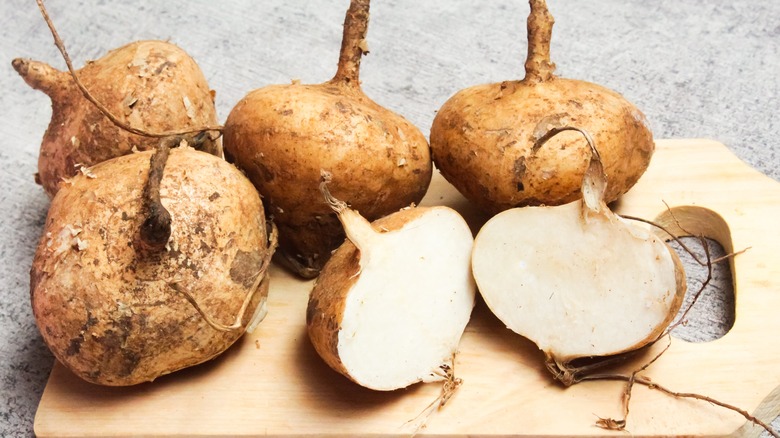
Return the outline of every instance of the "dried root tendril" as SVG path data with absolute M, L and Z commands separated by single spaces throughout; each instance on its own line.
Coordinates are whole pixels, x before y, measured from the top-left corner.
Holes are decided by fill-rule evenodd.
M 244 316 L 254 296 L 258 290 L 260 285 L 267 275 L 267 271 L 278 242 L 278 231 L 275 225 L 271 223 L 271 231 L 268 240 L 268 244 L 265 256 L 260 267 L 255 275 L 255 279 L 238 312 L 233 323 L 228 325 L 218 322 L 206 312 L 198 301 L 191 293 L 180 286 L 180 281 L 172 281 L 168 284 L 173 290 L 183 295 L 188 302 L 193 306 L 210 327 L 216 330 L 226 332 L 232 331 L 241 328 Z
M 729 410 L 739 414 L 748 421 L 762 428 L 774 437 L 780 438 L 780 433 L 773 430 L 771 426 L 766 423 L 745 410 L 738 407 L 718 400 L 708 396 L 695 393 L 673 391 L 653 381 L 649 377 L 636 375 L 640 371 L 636 371 L 629 375 L 614 374 L 594 375 L 582 380 L 617 380 L 626 382 L 626 388 L 623 393 L 624 409 L 624 419 L 599 418 L 596 423 L 597 426 L 612 430 L 624 430 L 626 426 L 629 409 L 628 404 L 630 400 L 633 386 L 637 383 L 647 387 L 647 388 L 660 391 L 672 397 L 679 398 L 689 398 L 704 401 Z M 619 428 L 612 428 L 613 425 L 620 426 Z
M 648 377 L 639 374 L 644 372 L 666 352 L 671 347 L 671 338 L 667 331 L 664 336 L 668 339 L 667 345 L 649 361 L 628 375 L 604 373 L 578 376 L 573 383 L 587 381 L 610 380 L 625 381 L 626 385 L 622 393 L 623 419 L 605 418 L 599 418 L 596 422 L 597 426 L 609 430 L 625 430 L 630 410 L 630 403 L 634 385 L 639 384 L 643 385 L 650 389 L 657 390 L 676 398 L 690 398 L 704 401 L 735 412 L 741 415 L 748 421 L 761 427 L 776 438 L 780 438 L 780 435 L 764 422 L 745 410 L 738 407 L 718 400 L 708 396 L 695 393 L 673 391 L 655 382 Z
M 321 170 L 320 183 L 319 188 L 326 202 L 335 213 L 340 214 L 348 208 L 348 206 L 345 202 L 338 199 L 333 196 L 327 186 L 332 182 L 332 175 L 329 171 Z
M 359 270 L 355 275 L 359 275 L 360 271 L 367 264 L 370 257 L 370 249 L 380 232 L 374 229 L 370 222 L 359 214 L 357 211 L 350 209 L 347 203 L 338 199 L 330 193 L 328 186 L 332 181 L 332 173 L 321 169 L 320 186 L 320 191 L 331 210 L 335 212 L 344 229 L 346 236 L 358 249 L 361 253 L 361 260 Z
M 423 411 L 414 418 L 406 422 L 406 424 L 416 424 L 412 437 L 416 435 L 422 430 L 425 429 L 430 418 L 437 412 L 444 408 L 444 407 L 455 394 L 463 383 L 462 378 L 455 377 L 455 363 L 457 352 L 451 355 L 451 365 L 445 364 L 441 366 L 438 375 L 444 379 L 440 393 L 432 402 L 423 409 Z
M 147 180 L 144 185 L 142 197 L 142 215 L 145 219 L 140 228 L 136 247 L 143 252 L 149 251 L 156 252 L 165 248 L 171 235 L 172 219 L 169 212 L 162 204 L 160 196 L 160 189 L 164 171 L 174 139 L 167 139 L 162 141 L 151 157 Z
M 591 134 L 586 130 L 576 127 L 558 124 L 563 121 L 560 114 L 541 121 L 534 134 L 535 139 L 532 151 L 533 155 L 550 139 L 562 132 L 569 131 L 576 131 L 583 135 L 591 151 L 589 163 L 584 175 L 581 187 L 584 215 L 591 211 L 597 213 L 609 213 L 604 200 L 607 187 L 607 176 L 604 170 L 601 158 Z
M 646 219 L 628 215 L 620 215 L 621 218 L 647 224 L 659 229 L 665 233 L 681 247 L 696 263 L 707 268 L 707 275 L 691 301 L 682 313 L 675 323 L 671 324 L 659 337 L 659 339 L 672 331 L 680 325 L 686 323 L 688 314 L 712 280 L 713 276 L 713 264 L 735 257 L 749 250 L 749 247 L 735 252 L 730 253 L 712 260 L 709 243 L 703 235 L 696 236 L 699 240 L 705 255 L 705 260 L 700 260 L 697 254 L 687 246 L 685 245 L 680 236 L 668 228 L 662 225 Z M 667 211 L 675 222 L 678 228 L 682 231 L 682 235 L 694 236 L 694 234 L 687 231 L 677 219 L 671 208 L 667 204 Z

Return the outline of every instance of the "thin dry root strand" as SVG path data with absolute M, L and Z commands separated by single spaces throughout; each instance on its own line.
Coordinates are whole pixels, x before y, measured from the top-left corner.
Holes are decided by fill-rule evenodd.
M 625 430 L 633 387 L 637 383 L 652 389 L 657 390 L 676 398 L 690 398 L 708 402 L 718 406 L 735 412 L 741 415 L 748 421 L 761 427 L 775 437 L 780 438 L 780 435 L 764 422 L 743 409 L 701 394 L 673 391 L 655 382 L 648 377 L 639 375 L 645 371 L 665 353 L 671 347 L 671 337 L 668 344 L 649 361 L 629 375 L 615 374 L 600 374 L 581 377 L 578 381 L 621 380 L 627 383 L 622 395 L 624 411 L 623 419 L 599 418 L 596 422 L 597 426 L 610 430 Z
M 220 125 L 202 127 L 177 131 L 159 132 L 151 132 L 136 128 L 116 117 L 104 104 L 97 100 L 80 80 L 65 46 L 56 29 L 44 5 L 44 0 L 36 0 L 39 9 L 53 37 L 55 45 L 64 59 L 68 70 L 75 83 L 85 98 L 90 102 L 107 118 L 116 126 L 130 133 L 145 137 L 158 138 L 212 132 L 218 134 L 211 139 L 214 140 L 222 134 L 224 127 Z
M 707 275 L 706 277 L 688 305 L 684 310 L 676 322 L 667 327 L 661 336 L 672 332 L 676 328 L 687 321 L 687 316 L 690 311 L 697 302 L 710 283 L 713 277 L 713 268 L 709 244 L 703 236 L 698 237 L 704 249 L 706 258 Z M 679 243 L 680 239 L 676 239 Z
M 607 188 L 607 176 L 604 170 L 601 158 L 594 141 L 589 132 L 583 129 L 577 127 L 565 125 L 556 125 L 561 120 L 555 120 L 549 118 L 542 121 L 539 125 L 545 125 L 549 123 L 553 125 L 549 130 L 546 126 L 541 126 L 547 131 L 539 132 L 539 127 L 534 134 L 537 137 L 532 148 L 534 154 L 549 140 L 562 132 L 569 131 L 576 131 L 583 135 L 591 151 L 589 163 L 584 175 L 581 189 L 584 209 L 599 213 L 605 210 L 604 196 Z
M 332 173 L 321 169 L 320 187 L 320 191 L 329 207 L 337 214 L 338 219 L 342 225 L 347 238 L 354 244 L 361 253 L 361 259 L 359 271 L 354 275 L 359 275 L 363 266 L 367 263 L 370 257 L 367 251 L 380 233 L 372 227 L 370 222 L 356 211 L 349 208 L 347 203 L 336 198 L 331 194 L 328 188 L 328 184 L 332 181 Z
M 368 53 L 365 41 L 368 27 L 370 0 L 351 0 L 349 8 L 346 14 L 343 29 L 343 35 L 337 71 L 331 82 L 340 82 L 349 85 L 359 87 L 359 72 L 361 60 L 363 55 Z
M 528 50 L 525 65 L 526 75 L 524 81 L 542 82 L 554 78 L 555 64 L 551 62 L 550 52 L 550 48 L 553 26 L 555 21 L 548 8 L 545 0 L 529 0 L 530 12 L 527 21 L 528 45 Z
M 664 232 L 682 248 L 687 254 L 693 258 L 696 263 L 707 268 L 707 275 L 691 301 L 682 313 L 675 323 L 671 324 L 659 337 L 659 339 L 672 331 L 680 325 L 685 323 L 688 314 L 696 303 L 713 278 L 713 264 L 738 256 L 751 248 L 746 248 L 742 250 L 730 253 L 716 259 L 712 259 L 710 249 L 709 243 L 703 235 L 696 236 L 699 240 L 705 253 L 705 260 L 700 260 L 697 254 L 687 246 L 678 235 L 662 225 L 646 219 L 628 215 L 620 215 L 621 218 L 635 221 L 647 224 L 657 228 Z M 667 204 L 667 210 L 677 225 L 684 235 L 695 236 L 683 228 L 675 216 L 671 208 Z
M 328 188 L 328 184 L 332 183 L 332 175 L 329 171 L 321 170 L 320 183 L 319 188 L 326 202 L 335 213 L 340 214 L 349 208 L 346 202 L 340 200 L 334 197 L 330 192 Z
M 562 362 L 551 356 L 547 355 L 545 361 L 545 365 L 547 369 L 553 376 L 557 380 L 566 387 L 571 386 L 582 381 L 584 377 L 592 375 L 598 370 L 618 365 L 624 363 L 638 354 L 646 350 L 650 346 L 646 346 L 639 349 L 611 356 L 597 357 L 589 357 L 569 362 Z M 580 365 L 574 363 L 576 362 L 581 363 Z
M 606 430 L 616 431 L 620 431 L 625 430 L 626 424 L 624 420 L 618 420 L 610 418 L 605 418 L 599 417 L 595 424 L 596 426 Z
M 441 368 L 443 372 L 443 376 L 445 379 L 439 396 L 437 400 L 439 402 L 434 401 L 437 411 L 442 409 L 455 394 L 463 382 L 462 378 L 455 377 L 455 361 L 457 353 L 453 353 L 451 360 L 452 364 L 451 366 L 445 364 Z
M 645 377 L 638 377 L 635 381 L 651 389 L 658 390 L 673 397 L 680 398 L 691 398 L 703 401 L 731 410 L 741 415 L 747 420 L 761 427 L 774 437 L 780 438 L 780 433 L 776 432 L 767 424 L 743 409 L 727 403 L 725 403 L 708 396 L 694 393 L 680 392 L 676 392 L 658 384 Z
M 452 366 L 445 364 L 441 366 L 441 373 L 436 373 L 445 379 L 439 394 L 430 404 L 426 406 L 420 414 L 405 423 L 408 424 L 419 421 L 412 435 L 413 436 L 417 435 L 420 431 L 427 427 L 427 423 L 432 416 L 443 408 L 455 394 L 463 383 L 462 378 L 455 377 L 455 363 L 457 352 L 454 352 L 451 357 Z
M 707 402 L 735 412 L 741 415 L 748 421 L 761 427 L 776 438 L 780 438 L 780 434 L 772 429 L 769 425 L 764 422 L 743 409 L 733 405 L 720 401 L 708 396 L 695 393 L 679 392 L 673 391 L 659 384 L 644 376 L 635 376 L 632 381 L 632 376 L 616 374 L 608 375 L 593 376 L 583 380 L 616 380 L 636 383 L 643 385 L 652 390 L 658 390 L 670 396 L 677 398 L 691 398 Z M 597 425 L 606 424 L 604 425 L 625 423 L 625 420 L 601 419 L 597 421 Z
M 178 281 L 173 281 L 168 284 L 173 290 L 183 295 L 188 302 L 192 305 L 203 318 L 209 326 L 216 330 L 226 332 L 236 330 L 242 328 L 242 321 L 249 306 L 260 285 L 265 278 L 278 242 L 278 231 L 276 225 L 270 222 L 271 231 L 268 240 L 267 252 L 257 273 L 253 284 L 250 290 L 246 296 L 239 310 L 233 323 L 229 325 L 222 324 L 206 313 L 202 306 L 198 302 L 192 294 L 180 286 Z
M 576 371 L 569 367 L 565 363 L 561 363 L 552 357 L 548 356 L 545 361 L 545 365 L 548 371 L 553 375 L 554 379 L 562 383 L 566 388 L 578 382 Z
M 668 350 L 671 345 L 671 338 L 667 338 L 670 340 L 665 347 L 649 361 L 639 368 L 631 373 L 628 379 L 622 395 L 622 401 L 624 410 L 622 419 L 600 418 L 596 423 L 597 426 L 610 430 L 624 430 L 627 423 L 628 416 L 630 412 L 630 401 L 634 384 L 639 373 L 644 371 L 652 364 L 656 361 Z
M 706 266 L 718 263 L 744 253 L 752 247 L 748 247 L 738 251 L 733 252 L 712 260 L 700 260 L 695 252 L 685 245 L 680 236 L 674 233 L 669 229 L 662 225 L 649 220 L 634 216 L 621 214 L 620 217 L 624 219 L 640 222 L 650 225 L 659 229 L 668 235 L 689 255 L 693 258 L 693 260 L 701 266 Z M 682 236 L 690 236 L 699 238 L 703 247 L 707 239 L 702 235 L 697 235 L 686 231 L 678 222 L 670 207 L 667 204 L 667 209 L 679 228 L 683 231 Z
M 594 159 L 601 163 L 601 158 L 594 141 L 589 132 L 583 129 L 574 126 L 562 125 L 557 126 L 553 125 L 551 128 L 540 134 L 539 132 L 535 133 L 538 137 L 535 141 L 532 150 L 535 152 L 543 146 L 548 140 L 562 132 L 569 131 L 574 131 L 578 132 L 584 136 L 591 150 L 592 160 Z M 549 117 L 546 121 L 552 121 Z

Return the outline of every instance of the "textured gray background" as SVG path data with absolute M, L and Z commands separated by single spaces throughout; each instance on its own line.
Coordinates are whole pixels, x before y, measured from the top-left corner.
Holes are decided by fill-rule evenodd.
M 620 92 L 645 112 L 657 138 L 707 137 L 722 141 L 743 160 L 776 180 L 780 179 L 780 148 L 777 137 L 780 118 L 780 1 L 674 0 L 653 1 L 625 0 L 549 0 L 557 21 L 551 49 L 560 75 L 597 82 Z M 77 66 L 135 39 L 169 39 L 186 49 L 199 63 L 216 92 L 220 117 L 223 121 L 232 106 L 250 89 L 298 78 L 307 83 L 328 80 L 335 70 L 346 0 L 283 1 L 279 0 L 218 2 L 171 0 L 165 2 L 100 0 L 80 1 L 50 0 L 49 8 Z M 20 56 L 43 60 L 64 69 L 33 0 L 3 0 L 0 17 L 0 212 L 0 436 L 31 435 L 33 416 L 53 360 L 39 337 L 29 307 L 29 267 L 49 201 L 34 181 L 39 143 L 50 117 L 49 98 L 28 88 L 9 65 L 12 58 Z M 524 28 L 528 5 L 524 1 L 414 0 L 374 0 L 368 41 L 371 52 L 362 65 L 364 91 L 378 102 L 404 115 L 427 134 L 436 109 L 456 90 L 480 83 L 521 78 L 526 46 Z M 696 328 L 684 335 L 694 339 L 727 327 L 729 317 L 719 313 L 725 301 L 716 297 Z

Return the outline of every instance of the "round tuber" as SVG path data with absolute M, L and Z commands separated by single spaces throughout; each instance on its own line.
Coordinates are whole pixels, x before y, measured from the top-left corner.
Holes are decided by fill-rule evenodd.
M 415 383 L 446 380 L 460 340 L 474 305 L 476 290 L 470 271 L 470 258 L 473 240 L 470 229 L 458 213 L 447 207 L 417 207 L 407 208 L 370 223 L 358 213 L 328 195 L 330 204 L 337 213 L 349 238 L 334 253 L 322 270 L 310 295 L 307 312 L 308 335 L 317 352 L 329 366 L 358 384 L 374 390 L 392 390 L 405 387 Z
M 149 132 L 169 132 L 215 125 L 217 121 L 214 97 L 200 69 L 192 58 L 179 47 L 165 41 L 137 41 L 111 51 L 101 58 L 87 63 L 83 68 L 75 72 L 79 80 L 92 96 L 123 123 Z M 52 101 L 52 118 L 41 144 L 36 179 L 50 197 L 54 196 L 63 180 L 74 176 L 82 166 L 87 167 L 115 157 L 129 154 L 132 150 L 151 150 L 160 142 L 159 138 L 135 134 L 119 126 L 84 96 L 70 72 L 58 70 L 42 62 L 18 58 L 13 60 L 12 65 L 30 86 L 47 94 Z M 207 138 L 201 144 L 200 150 L 222 157 L 220 141 Z
M 598 146 L 609 183 L 605 198 L 607 202 L 613 201 L 633 186 L 647 168 L 654 150 L 653 138 L 642 112 L 617 93 L 594 83 L 556 77 L 553 73 L 556 66 L 550 61 L 550 43 L 553 21 L 544 0 L 530 0 L 530 14 L 528 18 L 528 56 L 525 64 L 526 74 L 524 79 L 476 86 L 459 91 L 442 106 L 432 123 L 430 141 L 434 162 L 444 177 L 468 199 L 484 211 L 493 214 L 510 208 L 529 205 L 558 205 L 570 202 L 579 197 L 579 187 L 589 161 L 590 151 L 583 139 L 572 132 L 559 135 L 540 151 L 533 148 L 534 141 L 553 124 L 573 125 L 590 132 Z
M 545 353 L 550 371 L 565 374 L 571 361 L 579 358 L 608 356 L 636 350 L 658 339 L 670 324 L 680 308 L 686 289 L 685 277 L 681 263 L 675 252 L 649 230 L 628 222 L 611 212 L 604 201 L 605 177 L 598 156 L 594 153 L 582 185 L 582 199 L 563 205 L 507 209 L 488 220 L 476 236 L 472 260 L 472 269 L 481 294 L 491 311 L 510 329 L 534 342 Z
M 84 380 L 103 385 L 122 386 L 140 383 L 208 360 L 222 353 L 244 333 L 250 323 L 257 324 L 264 315 L 269 282 L 267 270 L 274 247 L 275 233 L 268 233 L 261 200 L 251 183 L 237 169 L 220 158 L 185 146 L 171 150 L 162 147 L 155 153 L 147 151 L 114 158 L 86 169 L 63 185 L 53 199 L 31 270 L 31 297 L 34 316 L 44 340 L 59 361 Z
M 315 277 L 334 249 L 345 240 L 337 217 L 323 201 L 318 188 L 321 168 L 335 175 L 330 189 L 371 221 L 421 200 L 430 184 L 432 168 L 428 143 L 424 135 L 406 119 L 380 106 L 365 95 L 360 86 L 359 69 L 362 55 L 367 52 L 365 40 L 369 16 L 369 0 L 352 0 L 345 19 L 343 37 L 337 72 L 331 80 L 319 85 L 299 84 L 266 86 L 251 92 L 236 105 L 227 118 L 224 130 L 225 157 L 247 173 L 265 200 L 268 214 L 279 227 L 280 241 L 279 252 L 287 266 L 305 278 Z

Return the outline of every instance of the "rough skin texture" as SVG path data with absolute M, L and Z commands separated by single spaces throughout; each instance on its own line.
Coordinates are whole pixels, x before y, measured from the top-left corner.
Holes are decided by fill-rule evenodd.
M 320 85 L 297 84 L 269 86 L 253 91 L 237 104 L 226 121 L 224 135 L 225 155 L 248 175 L 265 200 L 268 216 L 273 218 L 279 228 L 280 250 L 293 265 L 299 265 L 298 273 L 307 277 L 315 276 L 335 248 L 344 241 L 344 233 L 336 216 L 324 201 L 319 190 L 321 170 L 329 171 L 333 177 L 329 186 L 333 196 L 346 202 L 370 221 L 422 200 L 430 182 L 432 169 L 428 144 L 423 134 L 404 118 L 381 107 L 370 99 L 353 83 L 334 80 Z
M 141 194 L 148 171 L 151 152 L 133 154 L 106 161 L 73 178 L 54 197 L 31 269 L 31 296 L 34 315 L 44 340 L 59 361 L 84 380 L 105 385 L 129 385 L 153 380 L 162 375 L 209 360 L 224 351 L 242 335 L 250 317 L 268 291 L 268 278 L 264 275 L 238 330 L 224 332 L 213 329 L 176 288 L 189 292 L 208 315 L 226 326 L 233 322 L 246 296 L 260 280 L 260 269 L 269 252 L 262 203 L 254 187 L 236 168 L 219 158 L 190 149 L 173 149 L 168 160 L 161 186 L 161 201 L 173 218 L 171 238 L 165 250 L 146 254 L 134 246 L 143 217 Z
M 76 74 L 94 97 L 109 109 L 112 114 L 135 128 L 157 133 L 217 125 L 217 118 L 213 95 L 199 67 L 189 55 L 173 44 L 161 41 L 138 41 L 114 50 L 98 60 L 88 63 Z M 83 96 L 68 72 L 59 71 L 44 63 L 16 58 L 12 65 L 31 87 L 45 92 L 52 99 L 52 119 L 42 141 L 39 157 L 37 180 L 51 197 L 56 193 L 63 178 L 70 178 L 78 172 L 77 165 L 90 166 L 114 157 L 129 154 L 134 147 L 138 150 L 152 150 L 159 142 L 158 138 L 142 137 L 117 127 Z M 221 143 L 208 140 L 200 149 L 218 156 L 222 156 Z
M 535 133 L 549 124 L 564 124 L 577 127 L 590 133 L 601 156 L 608 179 L 607 202 L 613 201 L 634 185 L 649 164 L 654 148 L 652 135 L 641 112 L 617 93 L 589 82 L 557 78 L 541 81 L 514 81 L 476 86 L 460 91 L 444 104 L 433 121 L 430 139 L 434 162 L 444 177 L 468 199 L 485 211 L 494 214 L 510 208 L 528 205 L 559 205 L 578 199 L 582 179 L 591 154 L 588 145 L 581 135 L 573 132 L 561 133 L 534 152 Z

